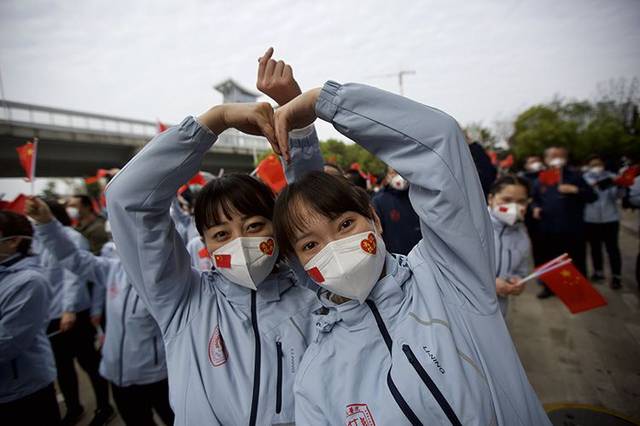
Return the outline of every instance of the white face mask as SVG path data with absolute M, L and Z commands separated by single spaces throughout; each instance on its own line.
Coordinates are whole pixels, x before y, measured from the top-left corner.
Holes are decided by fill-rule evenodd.
M 595 174 L 599 174 L 598 175 L 604 172 L 604 167 L 600 166 L 594 166 L 589 169 L 591 173 Z
M 506 204 L 502 204 L 496 205 L 492 208 L 492 212 L 493 216 L 499 220 L 507 225 L 512 226 L 518 221 L 522 221 L 524 218 L 525 208 L 517 203 L 510 203 Z
M 404 191 L 408 189 L 409 185 L 409 182 L 401 176 L 400 175 L 396 175 L 391 179 L 390 184 L 390 186 L 395 189 L 400 191 Z
M 342 297 L 358 300 L 362 305 L 379 279 L 385 263 L 386 249 L 384 242 L 374 231 L 367 231 L 355 235 L 331 242 L 305 264 L 304 268 L 312 279 L 322 287 Z
M 66 211 L 68 215 L 71 220 L 77 220 L 79 217 L 79 211 L 77 208 L 73 207 L 68 207 L 67 206 Z
M 213 263 L 217 270 L 230 281 L 241 286 L 256 290 L 258 285 L 271 273 L 278 257 L 278 247 L 273 237 L 238 237 L 213 252 L 211 256 Z
M 566 159 L 559 157 L 555 157 L 549 161 L 549 166 L 556 168 L 560 168 L 564 166 L 566 163 Z
M 530 172 L 537 172 L 543 169 L 543 165 L 542 162 L 537 161 L 532 163 L 527 166 L 527 170 Z

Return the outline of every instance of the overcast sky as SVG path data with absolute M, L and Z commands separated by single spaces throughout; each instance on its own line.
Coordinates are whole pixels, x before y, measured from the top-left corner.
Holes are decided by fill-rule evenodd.
M 405 95 L 449 112 L 463 124 L 510 119 L 532 104 L 550 100 L 555 93 L 572 98 L 593 98 L 597 83 L 615 77 L 640 76 L 640 0 L 570 1 L 278 1 L 272 0 L 250 1 L 79 1 L 1 0 L 0 5 L 0 67 L 6 99 L 80 110 L 177 123 L 186 115 L 201 112 L 222 99 L 211 86 L 231 76 L 248 88 L 254 88 L 258 56 L 269 46 L 275 46 L 276 56 L 290 62 L 303 89 L 318 86 L 327 80 L 363 82 L 397 92 L 397 78 L 377 76 L 415 69 L 416 74 L 405 78 Z M 329 125 L 319 126 L 321 139 L 338 135 Z

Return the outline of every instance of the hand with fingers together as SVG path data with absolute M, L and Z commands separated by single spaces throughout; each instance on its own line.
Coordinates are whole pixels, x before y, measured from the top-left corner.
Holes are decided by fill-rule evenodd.
M 51 222 L 54 218 L 52 213 L 48 205 L 44 201 L 37 197 L 32 197 L 27 199 L 25 203 L 25 213 L 39 224 L 45 224 Z
M 256 86 L 258 90 L 271 98 L 281 106 L 293 99 L 302 93 L 300 88 L 293 75 L 292 67 L 281 60 L 277 61 L 271 58 L 275 50 L 271 46 L 263 56 L 258 59 L 258 73 Z

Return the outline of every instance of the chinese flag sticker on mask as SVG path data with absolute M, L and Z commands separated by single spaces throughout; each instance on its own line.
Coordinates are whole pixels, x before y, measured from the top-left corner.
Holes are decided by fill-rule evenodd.
M 212 257 L 217 270 L 221 274 L 230 281 L 235 284 L 255 290 L 260 283 L 271 273 L 278 258 L 278 248 L 276 243 L 272 237 L 238 237 L 219 248 L 212 253 Z

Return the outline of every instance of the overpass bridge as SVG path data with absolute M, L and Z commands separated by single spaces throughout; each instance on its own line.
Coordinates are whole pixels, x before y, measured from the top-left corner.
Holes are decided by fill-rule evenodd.
M 94 175 L 97 168 L 108 168 L 121 167 L 157 133 L 157 122 L 138 120 L 121 117 L 83 112 L 71 110 L 10 101 L 0 101 L 0 177 L 23 177 L 24 173 L 19 164 L 16 147 L 35 137 L 39 139 L 37 163 L 37 176 L 42 177 L 77 177 Z M 265 138 L 247 135 L 232 129 L 222 133 L 212 150 L 206 153 L 202 169 L 216 174 L 220 168 L 230 171 L 250 172 L 254 167 L 256 157 L 271 148 Z

